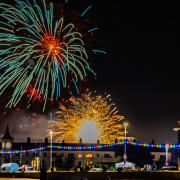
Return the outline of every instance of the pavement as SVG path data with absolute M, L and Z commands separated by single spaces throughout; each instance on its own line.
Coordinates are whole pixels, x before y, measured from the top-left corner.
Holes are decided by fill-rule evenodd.
M 33 179 L 21 178 L 0 178 L 0 180 L 40 180 L 38 179 Z

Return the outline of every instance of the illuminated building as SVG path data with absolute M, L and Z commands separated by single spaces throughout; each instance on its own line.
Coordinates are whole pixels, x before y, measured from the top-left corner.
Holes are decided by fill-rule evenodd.
M 80 142 L 75 144 L 62 142 L 63 143 L 53 143 L 53 147 L 58 147 L 53 149 L 52 154 L 52 167 L 57 169 L 66 168 L 72 168 L 76 167 L 80 164 L 84 166 L 90 166 L 88 167 L 96 166 L 100 166 L 104 164 L 113 164 L 121 159 L 119 155 L 118 157 L 112 147 L 106 148 L 102 148 L 98 149 L 93 147 L 99 146 L 103 146 L 97 140 L 97 144 L 83 144 L 82 139 Z M 5 133 L 1 140 L 0 146 L 1 150 L 0 156 L 1 164 L 11 162 L 15 162 L 20 165 L 29 165 L 35 167 L 35 169 L 39 170 L 43 161 L 46 163 L 47 168 L 49 168 L 50 162 L 50 147 L 49 149 L 50 144 L 47 138 L 45 138 L 45 141 L 41 143 L 32 143 L 29 136 L 27 139 L 27 142 L 14 142 L 11 136 L 9 131 L 9 127 L 7 126 Z M 65 149 L 58 149 L 61 145 Z

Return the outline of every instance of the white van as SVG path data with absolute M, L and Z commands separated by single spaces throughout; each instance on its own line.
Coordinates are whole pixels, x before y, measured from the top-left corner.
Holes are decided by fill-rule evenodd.
M 136 165 L 134 163 L 127 161 L 122 161 L 124 162 L 116 163 L 115 164 L 115 168 L 118 169 L 123 169 L 121 170 L 125 169 L 129 169 L 134 170 L 136 169 Z
M 4 163 L 6 164 L 2 164 L 0 168 L 1 171 L 4 172 L 13 172 L 18 171 L 19 167 L 20 166 L 16 163 Z

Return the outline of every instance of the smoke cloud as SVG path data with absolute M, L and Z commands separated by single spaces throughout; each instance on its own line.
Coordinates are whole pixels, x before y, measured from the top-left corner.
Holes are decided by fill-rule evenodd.
M 44 138 L 47 137 L 49 138 L 47 133 L 46 131 L 48 123 L 48 122 L 52 116 L 51 114 L 49 115 L 41 115 L 33 113 L 24 113 L 26 112 L 22 110 L 18 110 L 11 113 L 7 116 L 0 120 L 0 125 L 1 129 L 0 134 L 1 138 L 2 136 L 5 132 L 7 124 L 9 125 L 10 133 L 13 138 L 14 138 L 14 142 L 25 142 L 27 141 L 27 137 L 30 137 L 31 138 L 31 142 L 44 142 Z

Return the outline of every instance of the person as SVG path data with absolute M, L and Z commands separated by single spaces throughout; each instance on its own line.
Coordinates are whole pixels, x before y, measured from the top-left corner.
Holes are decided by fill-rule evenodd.
M 54 167 L 51 167 L 51 172 L 55 171 L 54 170 Z
M 82 164 L 80 167 L 80 172 L 83 172 L 84 170 L 84 168 Z
M 103 172 L 106 172 L 108 168 L 108 166 L 107 165 L 103 165 Z
M 151 165 L 149 164 L 145 164 L 144 166 L 144 170 L 147 171 L 151 171 Z
M 157 166 L 155 162 L 153 162 L 152 168 L 153 170 L 157 170 Z
M 89 170 L 90 169 L 88 165 L 86 165 L 85 168 L 85 172 L 88 172 Z
M 80 160 L 78 163 L 77 169 L 78 167 L 79 169 L 80 170 L 78 171 L 83 172 L 84 169 L 82 164 Z
M 40 180 L 46 180 L 47 172 L 47 170 L 45 162 L 43 161 L 40 173 Z
M 22 169 L 22 173 L 24 173 L 26 169 L 25 170 L 25 166 L 23 166 Z

